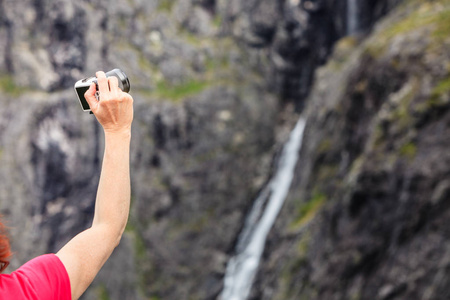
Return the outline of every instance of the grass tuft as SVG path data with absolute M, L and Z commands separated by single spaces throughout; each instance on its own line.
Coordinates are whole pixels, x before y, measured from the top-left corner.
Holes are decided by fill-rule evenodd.
M 24 89 L 18 86 L 14 81 L 13 77 L 9 75 L 2 75 L 4 76 L 0 76 L 0 91 L 1 91 L 9 95 L 17 97 L 18 96 L 22 93 Z
M 410 142 L 403 145 L 400 149 L 400 154 L 403 156 L 409 158 L 407 159 L 412 159 L 416 156 L 417 150 L 417 146 L 414 144 Z
M 156 96 L 161 98 L 165 98 L 177 101 L 178 100 L 197 94 L 203 91 L 208 85 L 208 83 L 204 81 L 191 80 L 184 83 L 176 85 L 171 85 L 165 81 L 162 81 L 157 84 L 155 91 Z
M 297 215 L 297 219 L 294 221 L 293 228 L 300 228 L 308 223 L 315 217 L 317 213 L 323 206 L 326 202 L 327 198 L 325 194 L 316 191 L 310 200 L 301 204 L 298 209 Z
M 172 10 L 174 2 L 173 0 L 161 0 L 159 3 L 158 7 L 158 11 L 163 12 L 169 12 L 169 14 Z

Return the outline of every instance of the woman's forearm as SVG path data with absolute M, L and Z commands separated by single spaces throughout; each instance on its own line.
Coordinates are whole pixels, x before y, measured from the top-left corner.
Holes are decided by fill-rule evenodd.
M 95 206 L 95 213 L 93 222 L 93 226 L 105 226 L 113 238 L 117 238 L 118 243 L 127 223 L 128 218 L 131 192 L 130 187 L 130 182 L 129 155 L 131 134 L 129 130 L 121 132 L 109 132 L 105 131 L 105 148 L 102 168 Z
M 95 213 L 92 227 L 78 234 L 56 254 L 64 265 L 69 276 L 72 295 L 72 299 L 78 299 L 90 284 L 118 244 L 125 228 L 129 213 L 130 197 L 130 172 L 129 167 L 130 153 L 131 126 L 133 118 L 133 98 L 128 94 L 121 91 L 118 85 L 118 79 L 114 76 L 107 78 L 105 72 L 97 72 L 98 90 L 100 94 L 99 100 L 96 96 L 97 86 L 93 83 L 85 94 L 86 101 L 104 130 L 105 136 L 105 149 L 103 163 L 95 206 Z

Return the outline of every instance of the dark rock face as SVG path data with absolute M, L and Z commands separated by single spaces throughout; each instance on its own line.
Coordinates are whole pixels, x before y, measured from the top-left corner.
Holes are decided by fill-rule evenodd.
M 334 43 L 340 38 L 348 34 L 348 21 L 351 17 L 355 18 L 358 33 L 365 33 L 370 30 L 376 21 L 398 4 L 400 0 L 388 0 L 356 1 L 355 16 L 349 16 L 348 1 L 338 0 L 324 0 L 304 1 L 294 0 L 284 1 L 255 0 L 251 1 L 230 1 L 224 14 L 231 24 L 231 31 L 235 37 L 251 47 L 267 50 L 270 63 L 266 67 L 267 80 L 273 83 L 272 87 L 281 97 L 285 101 L 294 101 L 300 111 L 303 106 L 305 98 L 308 96 L 313 80 L 315 69 L 326 61 L 332 50 Z
M 422 3 L 417 1 L 403 6 L 381 23 L 374 33 L 354 50 L 348 50 L 349 39 L 343 41 L 337 46 L 332 60 L 320 71 L 307 108 L 308 130 L 297 171 L 297 182 L 269 240 L 264 263 L 254 291 L 254 299 L 445 299 L 449 297 L 448 247 L 449 189 L 448 181 L 450 166 L 449 146 L 450 94 L 449 78 L 448 19 L 449 3 Z M 404 26 L 413 22 L 416 26 Z

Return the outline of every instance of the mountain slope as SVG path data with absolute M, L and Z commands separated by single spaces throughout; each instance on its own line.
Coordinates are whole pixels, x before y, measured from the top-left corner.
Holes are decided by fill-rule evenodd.
M 338 42 L 330 62 L 318 72 L 315 86 L 309 99 L 306 111 L 308 126 L 294 185 L 288 200 L 269 239 L 265 259 L 253 292 L 254 299 L 448 299 L 450 292 L 449 285 L 450 245 L 449 241 L 450 153 L 450 1 L 409 1 L 400 6 L 381 22 L 367 39 L 360 43 L 356 39 L 346 38 Z

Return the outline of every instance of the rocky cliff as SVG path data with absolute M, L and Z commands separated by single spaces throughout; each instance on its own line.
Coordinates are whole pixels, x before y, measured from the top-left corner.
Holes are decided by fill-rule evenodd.
M 264 262 L 254 291 L 252 299 L 449 299 L 449 240 L 450 160 L 449 152 L 450 120 L 450 58 L 449 53 L 450 1 L 407 1 L 380 23 L 367 39 L 345 38 L 338 43 L 328 64 L 320 70 L 305 113 L 308 119 L 307 135 L 297 168 L 296 179 L 287 202 L 269 239 Z
M 90 225 L 102 154 L 101 131 L 92 115 L 82 113 L 71 88 L 75 80 L 92 75 L 98 69 L 122 68 L 130 77 L 135 106 L 132 148 L 132 208 L 129 225 L 119 246 L 83 299 L 215 299 L 222 287 L 225 266 L 252 200 L 270 175 L 273 159 L 297 115 L 292 106 L 308 115 L 308 129 L 291 194 L 269 240 L 265 258 L 253 292 L 254 299 L 374 299 L 415 298 L 438 299 L 436 295 L 447 295 L 445 222 L 448 194 L 448 105 L 448 1 L 409 1 L 403 4 L 371 32 L 375 22 L 400 3 L 395 0 L 367 0 L 351 11 L 348 0 L 299 1 L 181 0 L 130 1 L 0 0 L 0 211 L 9 226 L 15 255 L 10 270 L 36 255 L 58 250 L 70 237 Z M 317 75 L 313 92 L 308 98 L 316 68 L 324 64 L 332 52 L 334 57 Z M 340 39 L 350 33 L 359 33 L 353 38 Z M 434 263 L 420 265 L 427 258 Z
M 9 227 L 15 254 L 11 270 L 36 255 L 57 250 L 75 234 L 89 226 L 93 214 L 95 193 L 102 153 L 102 133 L 93 116 L 83 113 L 72 89 L 75 80 L 92 75 L 98 69 L 108 70 L 118 66 L 130 76 L 135 105 L 132 148 L 132 210 L 129 224 L 121 244 L 83 299 L 146 299 L 150 297 L 170 299 L 211 298 L 220 291 L 223 271 L 247 207 L 268 175 L 274 146 L 276 125 L 284 120 L 276 115 L 279 110 L 275 94 L 267 90 L 264 79 L 251 62 L 259 59 L 260 54 L 249 54 L 238 46 L 221 28 L 223 22 L 214 3 L 194 1 L 79 1 L 0 1 L 0 16 L 1 164 L 0 209 Z

